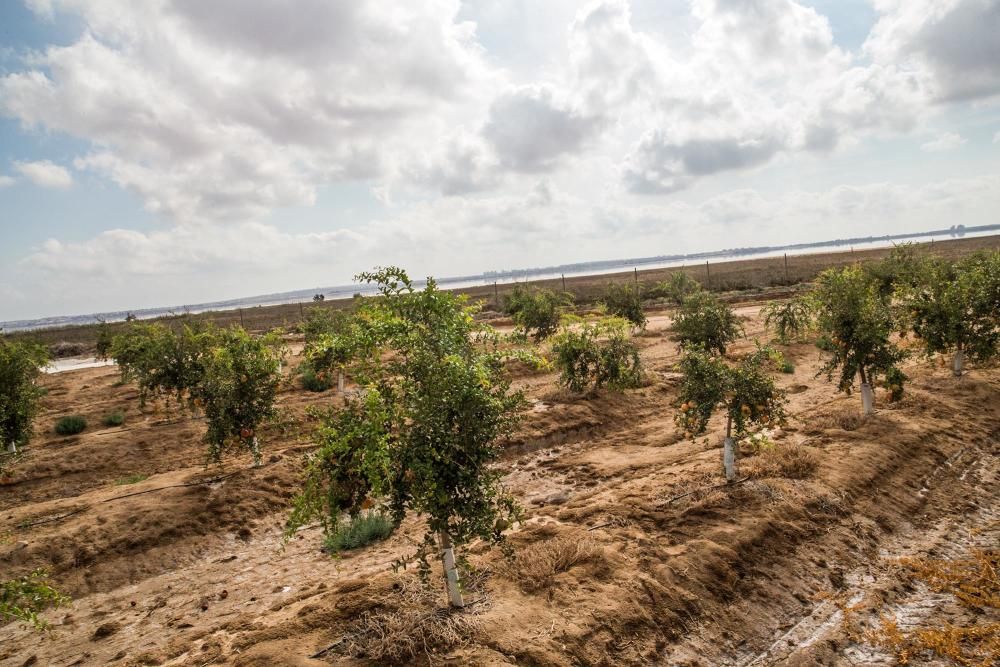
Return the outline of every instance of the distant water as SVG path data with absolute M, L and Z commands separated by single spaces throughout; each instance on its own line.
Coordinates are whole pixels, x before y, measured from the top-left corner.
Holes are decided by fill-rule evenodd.
M 635 268 L 647 270 L 717 262 L 789 255 L 794 256 L 832 252 L 848 248 L 873 249 L 911 241 L 923 242 L 953 240 L 956 236 L 943 229 L 940 233 L 920 233 L 909 236 L 895 236 L 890 239 L 861 240 L 855 239 L 841 243 L 816 244 L 801 248 L 748 249 L 694 254 L 681 257 L 624 259 L 469 276 L 438 279 L 439 286 L 453 289 L 523 281 L 553 279 L 562 276 L 601 275 L 626 271 Z M 6 332 L 21 331 L 126 320 L 130 314 L 141 320 L 157 318 L 162 316 L 298 303 L 309 304 L 316 293 L 322 293 L 326 299 L 349 298 L 355 294 L 372 295 L 378 290 L 369 285 L 344 285 L 331 287 L 301 290 L 192 305 L 156 308 L 0 322 L 0 329 Z M 962 235 L 966 238 L 996 234 L 995 225 L 981 231 L 968 231 Z M 423 286 L 425 281 L 413 281 L 417 287 Z

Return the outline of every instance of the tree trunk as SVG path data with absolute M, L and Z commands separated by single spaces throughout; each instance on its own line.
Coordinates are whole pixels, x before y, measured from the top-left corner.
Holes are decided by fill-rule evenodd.
M 343 371 L 339 371 L 338 376 L 338 393 L 344 394 L 344 387 L 345 383 Z
M 10 454 L 16 454 L 18 450 L 16 445 L 14 441 L 10 441 L 7 447 L 7 452 Z
M 731 416 L 727 421 L 727 428 L 723 448 L 723 462 L 725 474 L 727 482 L 731 482 L 735 481 L 737 477 L 736 456 L 736 446 L 735 441 L 731 434 Z
M 460 608 L 464 607 L 464 601 L 459 586 L 459 578 L 451 538 L 446 531 L 440 531 L 439 536 L 442 552 L 442 561 L 449 600 L 452 607 Z
M 954 376 L 961 377 L 963 373 L 964 352 L 960 349 L 957 349 L 954 355 L 952 367 Z
M 873 392 L 871 387 L 867 382 L 861 383 L 861 395 L 863 407 L 863 412 L 864 416 L 868 416 L 874 413 L 873 398 Z

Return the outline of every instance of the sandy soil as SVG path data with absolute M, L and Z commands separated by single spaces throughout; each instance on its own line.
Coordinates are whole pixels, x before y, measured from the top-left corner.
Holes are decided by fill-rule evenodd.
M 260 469 L 235 459 L 222 468 L 203 467 L 202 423 L 179 412 L 139 410 L 135 388 L 118 385 L 114 368 L 89 368 L 46 376 L 47 396 L 30 456 L 0 486 L 0 571 L 11 576 L 44 566 L 73 603 L 46 613 L 53 632 L 39 635 L 14 623 L 0 628 L 0 665 L 304 665 L 385 663 L 371 653 L 442 617 L 452 633 L 446 645 L 419 645 L 403 662 L 498 665 L 794 665 L 891 664 L 892 657 L 858 641 L 844 627 L 843 602 L 851 604 L 856 623 L 872 623 L 888 612 L 913 625 L 972 615 L 941 595 L 904 583 L 890 563 L 901 555 L 960 557 L 976 546 L 997 546 L 1000 436 L 1000 369 L 973 369 L 959 381 L 936 364 L 915 357 L 905 369 L 913 379 L 904 401 L 891 406 L 877 393 L 878 414 L 862 422 L 858 397 L 839 396 L 830 383 L 815 379 L 821 353 L 809 343 L 784 349 L 796 372 L 778 379 L 789 390 L 791 425 L 775 437 L 776 449 L 816 463 L 815 469 L 780 466 L 772 452 L 742 459 L 745 482 L 721 489 L 720 422 L 713 422 L 710 437 L 685 441 L 673 426 L 677 349 L 668 336 L 669 316 L 657 315 L 638 339 L 650 382 L 639 390 L 582 397 L 559 391 L 553 374 L 519 376 L 533 404 L 502 462 L 509 485 L 527 509 L 527 519 L 511 536 L 521 559 L 511 566 L 497 553 L 471 547 L 475 604 L 457 618 L 435 610 L 445 602 L 442 590 L 421 593 L 413 569 L 394 573 L 390 563 L 413 550 L 422 529 L 413 518 L 387 541 L 335 559 L 321 553 L 319 528 L 307 528 L 285 546 L 280 533 L 310 440 L 304 407 L 339 400 L 334 393 L 310 394 L 290 385 L 279 398 L 287 420 L 264 433 L 265 463 Z M 92 426 L 80 436 L 62 438 L 51 431 L 57 416 L 82 413 Z M 754 307 L 747 309 L 749 339 L 733 351 L 747 351 L 763 332 Z M 357 623 L 382 620 L 388 636 L 370 642 Z M 98 426 L 105 413 L 125 408 L 126 424 L 112 429 Z M 136 484 L 115 484 L 135 473 L 149 476 Z M 308 657 L 340 641 L 317 659 Z

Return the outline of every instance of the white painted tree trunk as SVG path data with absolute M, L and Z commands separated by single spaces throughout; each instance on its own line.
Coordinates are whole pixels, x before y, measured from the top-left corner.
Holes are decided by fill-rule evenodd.
M 863 407 L 863 415 L 866 416 L 872 415 L 874 411 L 873 392 L 871 386 L 866 382 L 861 384 L 861 395 Z
M 737 477 L 736 454 L 736 447 L 734 437 L 728 436 L 724 439 L 723 454 L 723 463 L 727 482 L 731 482 L 735 481 Z
M 16 454 L 18 450 L 16 445 L 14 441 L 9 442 L 9 443 L 7 447 L 7 452 L 11 454 Z
M 341 370 L 338 374 L 338 393 L 344 393 L 345 381 L 344 374 Z
M 964 354 L 962 350 L 957 350 L 954 355 L 952 367 L 954 376 L 961 377 L 963 373 Z
M 450 537 L 446 531 L 440 531 L 439 536 L 442 552 L 442 560 L 449 599 L 451 606 L 459 608 L 464 607 L 464 602 L 459 585 L 459 577 L 455 560 L 454 551 Z

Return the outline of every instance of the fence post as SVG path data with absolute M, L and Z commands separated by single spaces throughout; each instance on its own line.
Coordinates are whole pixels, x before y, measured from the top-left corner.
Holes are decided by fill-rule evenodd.
M 706 288 L 710 288 L 711 284 L 711 278 L 710 273 L 709 262 L 710 261 L 706 260 Z
M 788 262 L 787 253 L 785 253 L 784 256 L 784 267 L 785 281 L 787 285 L 789 283 L 788 266 Z
M 496 305 L 499 309 L 500 305 L 498 291 L 498 286 L 496 280 L 494 283 L 494 292 Z
M 638 280 L 637 267 L 634 267 L 634 277 L 636 285 L 638 285 Z
M 562 288 L 565 293 L 566 290 L 566 286 L 565 275 L 563 274 L 561 274 L 562 284 Z
M 243 309 L 241 308 L 240 307 L 239 311 L 241 326 L 241 327 L 245 329 L 244 319 L 243 314 Z

